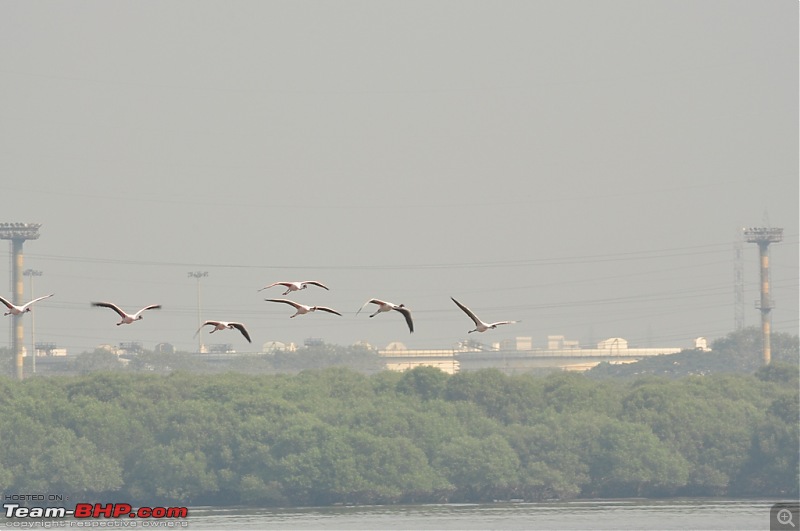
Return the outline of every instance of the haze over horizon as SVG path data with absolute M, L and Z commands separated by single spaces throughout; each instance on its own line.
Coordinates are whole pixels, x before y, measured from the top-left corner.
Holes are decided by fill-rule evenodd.
M 548 335 L 562 335 L 588 346 L 609 337 L 624 337 L 631 345 L 692 347 L 695 337 L 719 338 L 734 330 L 734 244 L 743 227 L 784 227 L 783 242 L 770 245 L 774 332 L 798 333 L 799 254 L 798 11 L 797 2 L 550 1 L 496 3 L 487 1 L 345 2 L 3 2 L 0 23 L 0 117 L 1 222 L 42 223 L 40 239 L 25 243 L 25 267 L 42 271 L 31 294 L 25 278 L 25 298 L 56 293 L 35 306 L 36 342 L 53 342 L 75 354 L 106 344 L 140 341 L 146 349 L 166 340 L 182 351 L 197 348 L 197 282 L 189 272 L 208 271 L 201 280 L 202 318 L 244 322 L 256 348 L 268 341 L 301 343 L 311 337 L 346 346 L 362 340 L 381 348 L 397 340 L 412 348 L 448 348 L 468 338 L 489 344 L 524 335 L 543 348 Z M 263 300 L 281 297 L 282 289 L 256 290 L 281 280 L 319 280 L 331 291 L 313 287 L 285 298 L 336 308 L 344 317 L 318 313 L 290 319 L 292 308 Z M 743 243 L 745 325 L 758 325 L 758 247 Z M 358 309 L 371 297 L 409 305 L 416 321 L 413 335 L 397 312 L 369 317 Z M 135 324 L 117 327 L 113 311 L 90 307 L 90 301 L 110 301 L 132 311 L 156 302 L 164 306 Z M 522 321 L 481 334 L 467 334 L 473 323 L 449 300 L 452 295 L 486 320 Z M 241 352 L 250 347 L 237 331 L 205 331 L 204 343 L 228 343 Z M 0 276 L 10 276 L 10 246 L 0 241 Z M 9 326 L 0 327 L 0 345 L 10 344 Z

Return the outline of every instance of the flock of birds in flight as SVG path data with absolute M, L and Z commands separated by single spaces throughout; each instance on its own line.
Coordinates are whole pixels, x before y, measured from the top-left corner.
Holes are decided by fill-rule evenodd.
M 356 317 L 368 305 L 373 304 L 377 306 L 377 310 L 368 316 L 372 318 L 381 313 L 396 311 L 403 315 L 410 333 L 414 333 L 414 325 L 410 309 L 403 304 L 397 304 L 373 298 L 367 301 L 356 313 Z M 120 321 L 116 325 L 130 324 L 142 319 L 145 311 L 162 308 L 161 304 L 152 304 L 144 307 L 134 313 L 127 313 L 115 304 L 108 302 L 92 302 L 91 306 L 108 308 L 114 311 L 120 316 Z M 489 323 L 483 321 L 470 309 L 451 296 L 452 301 L 474 322 L 475 328 L 467 332 L 484 332 L 502 325 L 516 323 L 520 321 L 509 320 Z M 295 312 L 291 318 L 317 311 L 321 311 L 341 316 L 340 312 L 326 306 L 307 306 L 288 299 L 280 298 L 268 298 L 264 301 L 286 304 L 295 308 Z M 250 335 L 243 323 L 239 322 L 211 320 L 206 320 L 195 333 L 195 337 L 206 326 L 212 326 L 211 334 L 220 330 L 231 329 L 237 329 L 248 342 L 252 342 Z M 281 296 L 306 289 L 310 284 L 328 290 L 330 289 L 319 281 L 308 281 L 290 282 L 284 281 L 270 284 L 258 290 L 258 292 L 277 286 L 282 286 L 287 289 Z M 49 294 L 32 300 L 22 305 L 15 305 L 0 296 L 0 301 L 9 309 L 4 315 L 20 315 L 31 311 L 31 306 L 38 301 L 51 297 L 55 294 Z

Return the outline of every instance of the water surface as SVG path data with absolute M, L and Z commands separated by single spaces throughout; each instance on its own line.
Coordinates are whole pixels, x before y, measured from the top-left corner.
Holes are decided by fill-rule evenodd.
M 452 504 L 395 506 L 370 506 L 270 509 L 197 507 L 190 509 L 188 529 L 232 529 L 365 530 L 369 529 L 402 530 L 408 529 L 465 530 L 499 529 L 514 530 L 639 530 L 643 529 L 666 530 L 769 530 L 770 508 L 776 501 L 758 500 L 584 500 L 571 502 L 541 503 Z

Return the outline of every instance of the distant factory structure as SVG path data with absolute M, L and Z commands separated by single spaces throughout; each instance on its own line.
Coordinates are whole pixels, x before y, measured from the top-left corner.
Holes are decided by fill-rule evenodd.
M 678 353 L 685 349 L 678 347 L 664 347 L 642 348 L 630 347 L 627 340 L 618 337 L 602 340 L 593 348 L 585 348 L 580 346 L 578 341 L 566 339 L 563 335 L 552 335 L 547 337 L 547 348 L 534 348 L 532 337 L 523 336 L 503 341 L 489 346 L 470 341 L 463 342 L 453 349 L 435 350 L 407 350 L 402 343 L 392 343 L 378 352 L 388 370 L 403 371 L 419 366 L 432 366 L 451 374 L 488 368 L 496 368 L 508 374 L 515 374 L 543 370 L 585 371 L 603 362 L 615 364 L 632 363 L 648 357 Z M 695 339 L 694 349 L 708 351 L 707 340 L 703 337 Z
M 381 349 L 362 341 L 352 345 L 375 353 L 380 359 L 384 369 L 399 372 L 422 366 L 431 366 L 449 374 L 487 369 L 496 369 L 510 375 L 528 373 L 560 371 L 586 371 L 603 362 L 614 364 L 632 363 L 648 357 L 677 353 L 692 348 L 698 351 L 708 351 L 707 340 L 701 337 L 695 339 L 693 348 L 663 347 L 645 348 L 631 347 L 626 339 L 618 337 L 608 338 L 591 347 L 581 346 L 578 341 L 568 339 L 562 335 L 547 336 L 545 347 L 536 348 L 531 336 L 520 336 L 487 345 L 474 340 L 465 340 L 448 349 L 409 349 L 401 342 L 393 342 Z M 296 344 L 271 340 L 263 343 L 260 349 L 240 352 L 227 343 L 204 345 L 203 352 L 187 353 L 197 361 L 197 367 L 223 367 L 236 360 L 272 357 L 278 354 L 300 354 L 301 348 Z M 53 343 L 36 343 L 36 357 L 39 370 L 31 371 L 38 375 L 73 374 L 86 369 L 73 365 L 78 357 L 68 355 L 66 349 L 59 348 Z M 140 341 L 128 341 L 117 345 L 105 344 L 98 345 L 95 350 L 114 354 L 122 366 L 128 366 L 132 360 L 150 352 Z M 164 342 L 156 344 L 152 352 L 169 356 L 178 352 L 172 344 Z M 308 338 L 302 345 L 308 349 L 327 345 L 322 338 Z M 23 346 L 23 356 L 29 357 Z

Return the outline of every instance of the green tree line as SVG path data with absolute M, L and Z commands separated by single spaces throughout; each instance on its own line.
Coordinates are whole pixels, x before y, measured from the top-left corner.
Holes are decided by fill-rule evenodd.
M 102 348 L 61 359 L 59 363 L 46 366 L 40 358 L 36 374 L 52 376 L 88 374 L 92 372 L 140 372 L 166 374 L 176 371 L 186 371 L 198 374 L 219 374 L 229 372 L 237 372 L 251 374 L 276 374 L 297 373 L 303 370 L 330 367 L 348 367 L 360 372 L 369 374 L 382 371 L 386 365 L 375 349 L 358 345 L 344 346 L 329 344 L 320 344 L 300 348 L 295 351 L 277 351 L 269 353 L 250 353 L 226 356 L 200 355 L 194 353 L 179 351 L 168 353 L 161 353 L 143 349 L 138 352 L 125 354 L 121 356 Z M 10 349 L 0 347 L 0 375 L 15 376 L 14 361 Z M 32 362 L 29 356 L 24 361 L 25 375 L 33 375 Z
M 180 504 L 277 506 L 346 503 L 401 503 L 563 499 L 582 497 L 621 497 L 712 496 L 798 498 L 798 372 L 795 366 L 775 364 L 751 374 L 726 374 L 673 378 L 647 376 L 629 380 L 595 379 L 572 373 L 508 376 L 494 369 L 449 375 L 427 366 L 402 373 L 383 371 L 367 375 L 344 367 L 307 370 L 294 374 L 195 374 L 184 371 L 161 374 L 98 372 L 86 375 L 15 380 L 0 377 L 0 493 L 61 493 L 76 501 L 116 501 L 152 505 Z

